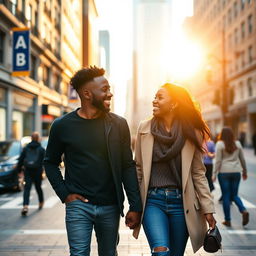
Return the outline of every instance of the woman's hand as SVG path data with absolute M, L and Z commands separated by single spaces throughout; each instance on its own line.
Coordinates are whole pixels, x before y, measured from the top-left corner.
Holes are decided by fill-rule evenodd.
M 205 214 L 206 221 L 208 222 L 209 226 L 210 229 L 214 229 L 216 225 L 216 221 L 212 213 L 209 213 Z

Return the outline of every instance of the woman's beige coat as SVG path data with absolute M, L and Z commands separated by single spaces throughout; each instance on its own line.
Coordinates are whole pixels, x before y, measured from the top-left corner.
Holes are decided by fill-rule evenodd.
M 196 252 L 203 244 L 204 237 L 207 230 L 207 224 L 204 215 L 206 213 L 214 213 L 214 204 L 209 189 L 206 177 L 205 176 L 205 168 L 202 159 L 202 155 L 199 150 L 196 149 L 194 145 L 187 140 L 182 150 L 182 173 L 183 201 L 185 217 L 188 230 L 194 252 Z M 154 139 L 151 133 L 151 120 L 147 120 L 142 122 L 139 127 L 137 136 L 135 152 L 135 156 L 137 167 L 137 174 L 139 182 L 141 196 L 143 204 L 143 214 L 144 212 L 150 178 L 152 160 L 152 156 Z M 142 225 L 134 230 L 133 235 L 137 239 Z

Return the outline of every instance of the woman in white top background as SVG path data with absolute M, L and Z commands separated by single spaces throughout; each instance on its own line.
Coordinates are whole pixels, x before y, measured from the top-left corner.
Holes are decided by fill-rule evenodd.
M 248 224 L 249 220 L 249 214 L 241 200 L 238 195 L 238 191 L 242 173 L 243 180 L 247 180 L 247 171 L 242 146 L 240 142 L 234 139 L 234 135 L 232 131 L 229 127 L 224 127 L 221 132 L 220 139 L 216 145 L 216 154 L 214 170 L 213 175 L 213 181 L 217 180 L 216 179 L 216 174 L 218 177 L 222 193 L 223 201 L 223 208 L 225 220 L 221 223 L 229 227 L 231 226 L 231 221 L 230 206 L 231 200 L 234 201 L 242 215 L 242 224 L 244 225 Z

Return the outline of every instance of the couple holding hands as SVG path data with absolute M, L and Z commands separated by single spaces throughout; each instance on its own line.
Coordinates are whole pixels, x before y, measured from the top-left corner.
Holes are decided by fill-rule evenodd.
M 76 90 L 81 100 L 81 108 L 67 114 L 55 120 L 52 125 L 44 163 L 48 178 L 54 190 L 66 207 L 66 226 L 71 256 L 89 256 L 92 231 L 94 228 L 97 240 L 99 256 L 117 256 L 118 233 L 120 216 L 124 216 L 123 210 L 124 188 L 129 204 L 129 210 L 126 215 L 126 225 L 133 230 L 133 236 L 137 239 L 142 224 L 153 255 L 158 256 L 180 256 L 184 254 L 187 241 L 189 236 L 195 253 L 203 245 L 208 222 L 209 228 L 214 228 L 216 222 L 213 216 L 214 206 L 205 174 L 205 168 L 202 161 L 203 143 L 209 137 L 209 129 L 203 120 L 200 112 L 185 88 L 172 84 L 164 84 L 157 92 L 153 101 L 153 117 L 149 120 L 141 122 L 138 129 L 135 150 L 135 162 L 130 147 L 130 134 L 126 119 L 110 112 L 110 102 L 113 95 L 110 91 L 110 86 L 104 75 L 104 70 L 95 66 L 79 70 L 71 79 L 70 83 Z M 65 177 L 62 176 L 59 165 L 62 160 L 64 154 L 65 170 Z

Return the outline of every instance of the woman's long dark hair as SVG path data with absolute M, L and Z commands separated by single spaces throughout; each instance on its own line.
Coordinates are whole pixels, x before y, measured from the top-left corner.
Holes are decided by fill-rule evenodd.
M 236 144 L 235 143 L 234 135 L 232 129 L 228 127 L 224 127 L 221 132 L 220 139 L 221 140 L 224 142 L 225 146 L 225 150 L 229 153 L 233 153 L 237 148 Z
M 207 140 L 210 136 L 210 131 L 207 125 L 203 119 L 199 108 L 193 100 L 191 96 L 188 91 L 184 88 L 180 86 L 174 84 L 166 83 L 160 88 L 165 88 L 169 93 L 171 97 L 172 101 L 177 103 L 177 108 L 174 109 L 174 113 L 175 119 L 178 119 L 182 126 L 183 135 L 189 140 L 202 152 L 206 151 L 205 150 L 202 145 L 202 141 L 196 136 L 195 130 L 197 130 L 201 133 L 203 140 Z

